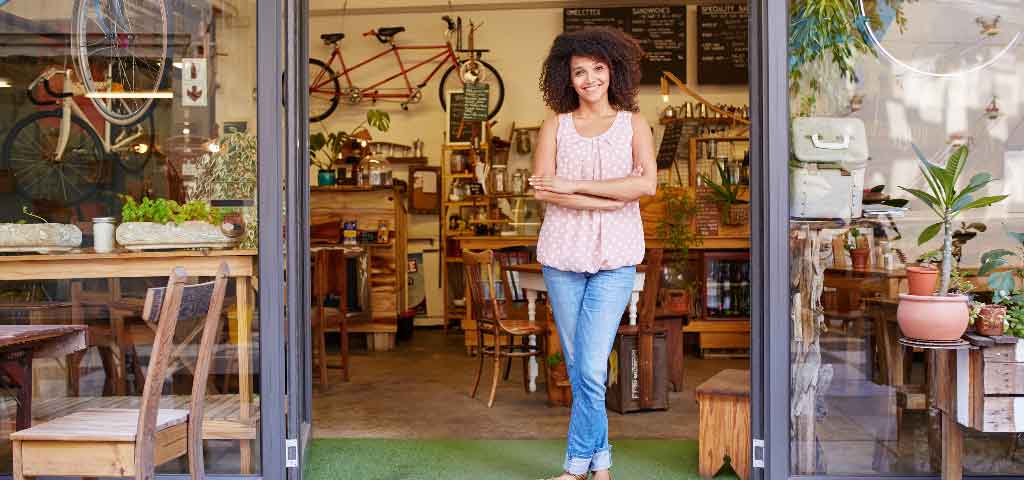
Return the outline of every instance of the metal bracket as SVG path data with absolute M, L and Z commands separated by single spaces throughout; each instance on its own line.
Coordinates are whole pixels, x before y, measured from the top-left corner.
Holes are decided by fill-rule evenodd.
M 764 454 L 765 448 L 765 443 L 763 439 L 754 438 L 752 441 L 752 467 L 756 468 L 765 469 L 765 464 Z
M 298 439 L 285 439 L 286 468 L 298 468 L 299 464 Z

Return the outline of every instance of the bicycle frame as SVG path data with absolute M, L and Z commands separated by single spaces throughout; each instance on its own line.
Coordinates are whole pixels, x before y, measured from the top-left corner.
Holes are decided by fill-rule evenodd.
M 398 73 L 365 87 L 359 89 L 365 92 L 362 96 L 372 99 L 408 99 L 424 86 L 435 76 L 442 66 L 450 61 L 452 65 L 458 66 L 458 57 L 449 41 L 442 45 L 434 45 L 420 46 L 416 45 L 406 46 L 392 44 L 389 48 L 351 67 L 346 66 L 340 47 L 335 46 L 330 57 L 326 62 L 329 66 L 337 59 L 342 68 L 334 77 L 324 79 L 319 83 L 310 87 L 310 91 L 316 91 L 334 78 L 343 77 L 349 89 L 356 88 L 349 74 L 357 69 L 389 54 L 393 53 L 400 69 Z M 400 54 L 400 50 L 441 50 L 429 58 L 407 68 L 403 62 Z M 409 73 L 436 60 L 437 64 L 423 80 L 414 87 L 409 78 Z M 378 92 L 377 88 L 399 77 L 403 77 L 405 84 L 405 92 L 385 93 Z
M 33 89 L 41 82 L 48 80 L 56 75 L 64 75 L 62 98 L 58 99 L 60 103 L 62 111 L 60 130 L 55 156 L 56 160 L 61 160 L 70 136 L 72 115 L 79 117 L 91 129 L 95 132 L 99 131 L 74 100 L 75 96 L 84 95 L 84 87 L 72 81 L 70 69 L 60 70 L 56 68 L 50 68 L 37 78 L 28 87 L 29 91 Z M 134 141 L 143 136 L 142 127 L 137 125 L 132 133 L 122 132 L 115 141 L 111 144 L 111 127 L 109 123 L 105 123 L 101 139 L 105 154 L 130 146 Z

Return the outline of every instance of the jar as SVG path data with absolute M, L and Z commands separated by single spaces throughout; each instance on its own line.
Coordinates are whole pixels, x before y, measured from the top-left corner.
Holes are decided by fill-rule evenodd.
M 466 155 L 461 152 L 453 152 L 450 156 L 450 171 L 454 174 L 463 173 L 467 170 L 467 166 Z
M 493 165 L 490 172 L 490 180 L 489 184 L 491 194 L 503 194 L 508 193 L 508 189 L 507 182 L 508 178 L 506 165 Z
M 512 174 L 511 181 L 511 189 L 513 194 L 520 195 L 525 193 L 526 181 L 526 176 L 523 169 L 519 169 Z
M 98 253 L 108 253 L 114 250 L 114 242 L 115 220 L 113 217 L 98 217 L 93 219 L 93 228 L 94 250 Z
M 388 186 L 392 185 L 392 167 L 390 163 L 383 154 L 377 153 L 363 158 L 358 167 L 359 174 L 358 185 L 365 187 L 371 187 Z

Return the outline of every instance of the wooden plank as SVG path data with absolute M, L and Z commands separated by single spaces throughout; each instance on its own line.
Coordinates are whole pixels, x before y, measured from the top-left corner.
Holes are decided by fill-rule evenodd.
M 721 396 L 697 392 L 696 396 L 699 406 L 698 444 L 699 448 L 699 474 L 704 478 L 711 478 L 721 467 L 727 454 L 731 459 L 731 465 L 741 479 L 747 479 L 750 475 L 750 406 L 749 399 L 732 396 Z
M 749 398 L 750 394 L 750 370 L 729 369 L 721 371 L 697 387 L 695 392 L 699 395 L 732 396 Z
M 963 477 L 963 433 L 960 426 L 951 414 L 943 413 L 941 422 L 942 428 L 942 480 L 961 480 Z
M 215 276 L 222 262 L 226 262 L 233 277 L 254 275 L 255 250 L 219 250 L 192 251 L 180 250 L 172 252 L 150 252 L 103 254 L 75 254 L 20 256 L 0 256 L 0 280 L 78 279 L 83 278 L 105 278 L 114 277 L 125 278 L 164 277 L 176 267 L 184 267 L 192 276 Z
M 969 422 L 963 424 L 969 427 L 979 429 L 983 424 L 984 410 L 983 412 L 984 399 L 985 379 L 984 375 L 978 375 L 982 370 L 984 359 L 980 350 L 973 350 L 969 352 L 969 365 L 968 369 L 969 383 L 966 393 L 967 397 L 967 415 Z M 958 387 L 958 395 L 960 395 L 960 391 Z
M 988 348 L 982 350 L 986 361 L 1009 362 L 1024 362 L 1024 341 L 1016 344 L 996 344 L 995 346 Z
M 1024 363 L 1012 363 L 994 362 L 990 361 L 985 363 L 983 369 L 979 363 L 974 371 L 979 372 L 983 371 L 984 379 L 984 389 L 983 393 L 987 395 L 1024 395 Z
M 715 321 L 695 320 L 683 327 L 683 332 L 688 333 L 703 333 L 707 332 L 730 333 L 743 333 L 750 332 L 750 321 Z
M 81 441 L 97 441 L 134 442 L 136 437 L 139 409 L 86 409 L 28 429 L 11 434 L 11 439 L 26 440 Z M 156 418 L 155 429 L 160 430 L 184 423 L 188 416 L 188 410 L 174 410 L 160 409 Z
M 187 424 L 183 423 L 157 432 L 155 440 L 155 465 L 160 465 L 168 461 L 182 456 L 186 454 L 188 450 L 187 443 Z
M 22 470 L 25 476 L 126 477 L 135 476 L 135 442 L 76 442 L 54 441 L 21 441 Z
M 1024 397 L 984 397 L 983 427 L 981 431 L 993 433 L 1017 433 L 1024 432 Z
M 743 333 L 720 333 L 713 332 L 709 333 L 700 333 L 699 343 L 700 349 L 743 349 L 750 348 L 750 338 L 749 334 Z

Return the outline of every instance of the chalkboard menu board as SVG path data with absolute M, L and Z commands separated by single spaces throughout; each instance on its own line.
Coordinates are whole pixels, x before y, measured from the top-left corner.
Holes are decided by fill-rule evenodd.
M 748 80 L 748 6 L 744 4 L 722 5 L 700 6 L 698 10 L 698 57 L 697 68 L 698 84 L 746 84 Z
M 689 159 L 689 139 L 698 135 L 702 122 L 695 119 L 693 120 L 677 120 L 666 125 L 659 147 L 656 161 L 658 170 L 671 168 L 674 162 L 679 158 Z
M 640 44 L 647 56 L 641 62 L 642 77 L 641 84 L 659 84 L 661 71 L 670 71 L 685 82 L 686 6 L 656 6 L 651 7 L 577 8 L 563 8 L 563 31 L 571 32 L 594 26 L 604 26 L 617 28 L 633 36 Z
M 482 121 L 487 119 L 489 103 L 489 84 L 464 84 L 463 114 L 462 116 L 463 120 Z
M 448 109 L 447 144 L 470 144 L 474 136 L 482 137 L 483 123 L 484 120 L 469 120 L 465 118 L 466 106 L 466 97 L 463 91 L 448 91 Z M 486 118 L 486 105 L 484 111 L 484 118 Z

